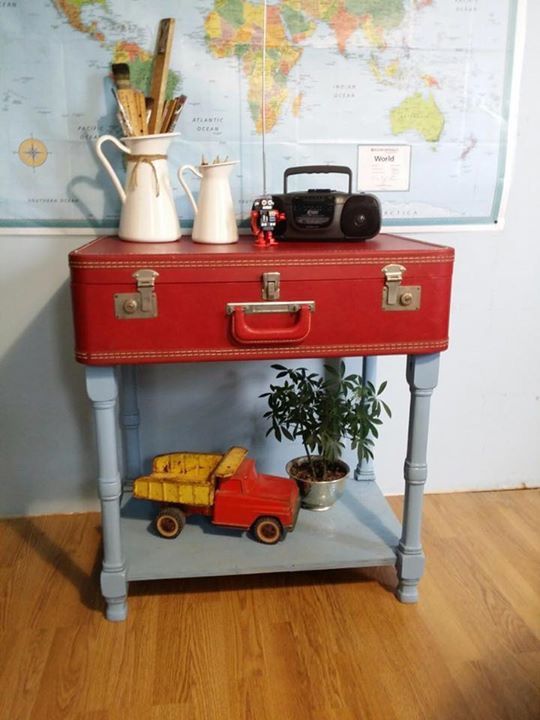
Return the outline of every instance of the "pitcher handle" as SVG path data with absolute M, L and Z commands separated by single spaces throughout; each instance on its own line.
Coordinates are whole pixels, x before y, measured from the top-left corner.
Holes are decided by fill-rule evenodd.
M 96 141 L 96 152 L 105 169 L 110 177 L 121 199 L 122 203 L 124 203 L 126 199 L 126 194 L 119 180 L 110 163 L 102 151 L 101 146 L 107 141 L 113 142 L 119 149 L 128 154 L 131 154 L 131 150 L 123 144 L 115 137 L 111 135 L 103 135 Z
M 194 210 L 195 215 L 197 215 L 198 209 L 192 194 L 186 182 L 183 177 L 184 170 L 189 170 L 199 178 L 202 178 L 202 174 L 192 165 L 187 164 L 179 168 L 178 173 L 177 171 L 178 178 L 183 188 L 186 193 L 191 204 Z

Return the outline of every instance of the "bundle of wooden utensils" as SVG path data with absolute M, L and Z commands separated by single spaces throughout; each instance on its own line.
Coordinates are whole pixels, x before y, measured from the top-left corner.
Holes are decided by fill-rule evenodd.
M 166 99 L 167 78 L 173 39 L 175 20 L 170 17 L 160 21 L 156 46 L 153 62 L 150 94 L 147 98 L 144 93 L 131 86 L 129 65 L 125 63 L 112 64 L 113 79 L 115 86 L 113 90 L 119 109 L 117 117 L 125 136 L 135 136 L 173 132 L 187 98 L 183 95 L 170 99 Z

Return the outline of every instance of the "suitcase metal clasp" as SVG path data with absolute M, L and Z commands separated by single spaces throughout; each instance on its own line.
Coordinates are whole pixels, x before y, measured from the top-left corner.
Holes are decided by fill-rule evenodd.
M 263 300 L 276 301 L 280 299 L 280 272 L 266 272 L 262 274 L 262 296 Z
M 392 311 L 418 310 L 420 308 L 421 290 L 421 286 L 405 286 L 401 285 L 403 275 L 406 270 L 404 266 L 397 264 L 389 264 L 382 268 L 385 278 L 385 283 L 382 294 L 382 309 Z
M 131 293 L 118 293 L 114 295 L 115 315 L 117 319 L 133 319 L 154 318 L 158 316 L 157 297 L 154 291 L 155 287 L 155 279 L 159 276 L 158 272 L 151 269 L 141 269 L 132 274 L 136 281 L 137 292 Z

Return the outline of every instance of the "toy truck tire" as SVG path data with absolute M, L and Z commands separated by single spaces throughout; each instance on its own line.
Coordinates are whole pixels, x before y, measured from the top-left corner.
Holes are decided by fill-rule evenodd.
M 168 539 L 175 539 L 181 532 L 185 523 L 185 515 L 178 507 L 165 507 L 157 515 L 154 522 L 157 533 L 162 537 Z
M 273 517 L 264 516 L 258 518 L 253 524 L 251 530 L 254 537 L 258 542 L 265 544 L 275 544 L 281 540 L 284 534 L 283 528 L 281 523 L 277 518 Z

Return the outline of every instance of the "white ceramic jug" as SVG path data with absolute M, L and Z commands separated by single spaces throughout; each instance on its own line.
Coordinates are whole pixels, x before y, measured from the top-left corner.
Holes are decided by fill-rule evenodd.
M 183 165 L 178 172 L 178 178 L 188 197 L 193 207 L 195 216 L 192 234 L 192 240 L 199 243 L 216 244 L 230 244 L 238 241 L 238 233 L 232 197 L 229 182 L 229 177 L 233 167 L 239 161 L 229 161 L 220 163 L 202 164 L 196 168 L 191 165 Z M 189 170 L 201 179 L 198 207 L 183 176 L 185 170 Z
M 122 203 L 118 236 L 123 240 L 138 242 L 169 242 L 177 240 L 181 237 L 181 230 L 171 188 L 167 159 L 167 151 L 171 142 L 179 133 L 160 134 L 124 137 L 121 142 L 112 135 L 103 135 L 97 140 L 96 147 L 97 154 L 114 184 Z M 126 180 L 124 189 L 111 165 L 103 153 L 102 146 L 107 141 L 111 142 L 126 154 L 127 166 Z

